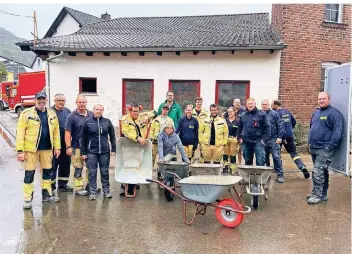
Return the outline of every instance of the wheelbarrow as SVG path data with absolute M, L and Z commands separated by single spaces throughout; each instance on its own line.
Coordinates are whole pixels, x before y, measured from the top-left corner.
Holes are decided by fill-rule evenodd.
M 138 143 L 124 137 L 122 137 L 117 140 L 116 147 L 116 153 L 121 156 L 116 156 L 115 175 L 115 180 L 120 183 L 125 187 L 125 197 L 135 197 L 136 195 L 137 185 L 144 184 L 150 184 L 144 179 L 152 177 L 152 145 L 151 141 L 147 140 L 147 143 L 143 146 Z
M 236 190 L 235 186 L 242 178 L 238 176 L 211 176 L 199 175 L 197 176 L 192 176 L 181 179 L 178 182 L 181 188 L 182 195 L 177 193 L 171 188 L 167 186 L 161 181 L 151 179 L 147 179 L 145 181 L 157 183 L 181 199 L 183 203 L 183 220 L 187 225 L 191 225 L 194 221 L 197 215 L 204 215 L 208 206 L 214 207 L 217 220 L 226 227 L 233 228 L 239 226 L 242 222 L 245 214 L 250 213 L 251 208 L 245 205 L 241 197 Z M 191 219 L 187 219 L 187 203 L 195 203 L 196 208 Z M 227 192 L 230 193 L 232 198 L 227 198 L 220 200 L 220 197 Z
M 272 167 L 261 166 L 245 165 L 238 165 L 238 171 L 243 180 L 243 183 L 241 187 L 240 194 L 242 198 L 245 189 L 247 194 L 251 195 L 251 206 L 253 209 L 257 209 L 259 205 L 259 196 L 263 196 L 266 201 L 268 198 L 264 187 L 267 183 L 273 169 Z
M 174 190 L 178 185 L 178 180 L 189 176 L 189 164 L 185 162 L 167 161 L 163 161 L 165 162 L 158 162 L 158 171 L 162 177 L 164 185 Z M 171 201 L 175 198 L 174 197 L 173 193 L 168 191 L 167 189 L 164 189 L 164 194 L 167 201 Z

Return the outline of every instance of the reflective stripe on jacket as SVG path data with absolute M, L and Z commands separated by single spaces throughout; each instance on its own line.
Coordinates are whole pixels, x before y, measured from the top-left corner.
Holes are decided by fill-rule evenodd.
M 211 118 L 209 118 L 205 119 L 203 124 L 199 132 L 199 143 L 202 144 L 207 144 L 207 146 L 210 142 L 211 134 L 211 126 L 213 121 L 214 121 L 215 133 L 215 145 L 226 145 L 228 141 L 228 127 L 225 119 L 221 117 L 217 116 L 215 119 Z
M 35 106 L 24 110 L 21 114 L 18 121 L 16 133 L 16 151 L 35 152 L 37 151 L 38 146 L 41 133 L 41 124 L 40 119 L 37 113 Z M 61 149 L 60 134 L 59 124 L 56 112 L 49 108 L 46 108 L 47 112 L 49 131 L 51 144 L 54 149 Z

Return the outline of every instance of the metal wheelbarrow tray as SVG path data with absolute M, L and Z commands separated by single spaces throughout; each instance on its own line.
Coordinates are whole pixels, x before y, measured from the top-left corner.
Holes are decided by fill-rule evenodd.
M 251 208 L 245 205 L 241 197 L 234 186 L 243 179 L 238 176 L 191 176 L 179 180 L 179 184 L 183 195 L 178 194 L 171 188 L 156 180 L 147 179 L 147 181 L 156 183 L 162 186 L 170 192 L 179 197 L 183 202 L 183 210 L 184 222 L 188 225 L 192 224 L 197 214 L 205 215 L 207 206 L 211 206 L 215 208 L 215 213 L 216 217 L 221 224 L 227 227 L 233 228 L 236 227 L 242 223 L 244 215 L 250 212 Z M 187 203 L 195 203 L 196 208 L 191 219 L 187 220 Z M 221 196 L 227 192 L 231 194 L 232 198 L 227 198 L 220 200 Z
M 185 162 L 181 162 L 171 161 L 169 162 L 161 162 L 163 163 L 158 162 L 158 168 L 159 172 L 163 175 L 164 179 L 166 176 L 166 171 L 169 171 L 174 173 L 180 177 L 180 178 L 184 178 L 189 176 L 189 164 Z
M 185 162 L 170 161 L 166 161 L 164 162 L 158 162 L 158 170 L 162 176 L 164 180 L 163 183 L 170 188 L 174 190 L 175 190 L 176 187 L 180 187 L 178 185 L 178 180 L 189 176 L 189 164 Z M 174 197 L 173 193 L 168 191 L 167 189 L 164 189 L 164 195 L 167 201 L 171 201 L 175 198 Z M 159 187 L 163 188 L 160 184 Z
M 199 163 L 195 163 L 190 165 L 190 168 L 192 175 L 219 175 L 221 174 L 222 166 L 221 164 L 213 164 Z
M 138 143 L 128 139 L 124 137 L 122 137 L 117 140 L 116 147 L 116 152 L 115 179 L 116 181 L 125 185 L 125 197 L 135 197 L 136 193 L 136 184 L 150 184 L 145 180 L 152 177 L 152 144 L 148 139 L 146 144 L 142 146 Z M 128 185 L 133 185 L 133 194 L 128 194 Z
M 264 196 L 265 200 L 269 199 L 268 198 L 265 191 L 264 185 L 266 185 L 273 169 L 272 167 L 261 166 L 245 165 L 238 165 L 238 171 L 243 180 L 244 183 L 241 188 L 240 193 L 241 197 L 246 189 L 247 194 L 251 195 L 251 204 L 252 208 L 257 209 L 259 205 L 259 196 Z

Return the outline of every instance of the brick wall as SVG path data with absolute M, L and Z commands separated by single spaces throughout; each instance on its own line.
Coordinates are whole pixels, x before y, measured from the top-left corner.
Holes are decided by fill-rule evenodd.
M 309 123 L 310 117 L 317 104 L 317 97 L 320 87 L 321 70 L 322 62 L 333 62 L 345 63 L 351 61 L 351 5 L 343 4 L 343 11 L 342 24 L 333 24 L 324 22 L 325 8 L 325 4 L 273 4 L 272 13 L 272 26 L 276 31 L 287 46 L 282 52 L 281 59 L 280 76 L 279 97 L 285 107 L 291 110 L 298 120 L 305 124 Z

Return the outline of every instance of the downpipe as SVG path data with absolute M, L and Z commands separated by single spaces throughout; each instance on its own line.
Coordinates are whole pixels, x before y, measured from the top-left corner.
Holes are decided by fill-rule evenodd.
M 51 101 L 50 88 L 51 90 L 50 81 L 50 65 L 49 63 L 54 60 L 56 59 L 64 56 L 64 52 L 62 50 L 59 54 L 52 57 L 48 57 L 50 58 L 46 59 L 47 65 L 47 80 L 46 84 L 47 90 L 48 100 L 49 108 L 51 105 Z

